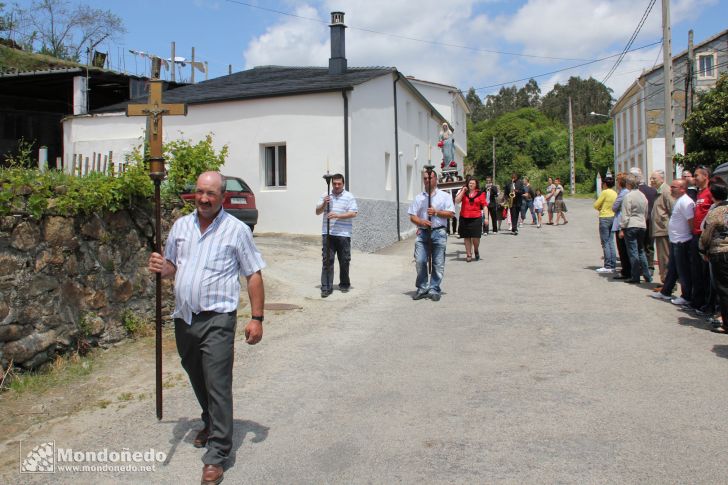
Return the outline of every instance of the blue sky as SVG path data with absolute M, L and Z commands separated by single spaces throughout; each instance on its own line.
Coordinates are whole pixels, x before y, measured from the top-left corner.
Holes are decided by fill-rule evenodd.
M 650 2 L 646 0 L 531 0 L 527 1 L 489 0 L 419 0 L 258 1 L 254 0 L 92 0 L 85 3 L 112 11 L 122 17 L 128 32 L 104 44 L 101 49 L 108 51 L 113 68 L 142 73 L 146 67 L 144 59 L 128 53 L 130 49 L 170 57 L 170 42 L 176 41 L 176 55 L 189 58 L 194 45 L 197 59 L 208 61 L 210 78 L 227 74 L 229 63 L 234 71 L 265 64 L 326 66 L 330 56 L 328 19 L 330 11 L 339 10 L 346 12 L 346 52 L 350 66 L 395 66 L 406 75 L 456 86 L 464 90 L 472 86 L 482 96 L 498 91 L 500 83 L 507 83 L 619 53 L 625 46 Z M 689 28 L 694 29 L 696 44 L 728 27 L 728 0 L 672 0 L 673 54 L 686 49 Z M 658 45 L 630 53 L 607 83 L 617 98 L 643 69 L 663 60 Z M 536 78 L 544 93 L 572 75 L 591 76 L 601 81 L 614 63 L 612 59 L 575 69 Z M 651 44 L 661 39 L 661 2 L 657 0 L 633 47 Z M 189 66 L 182 75 L 189 80 Z M 204 74 L 197 72 L 197 80 L 204 79 Z M 291 14 L 274 13 L 265 8 Z

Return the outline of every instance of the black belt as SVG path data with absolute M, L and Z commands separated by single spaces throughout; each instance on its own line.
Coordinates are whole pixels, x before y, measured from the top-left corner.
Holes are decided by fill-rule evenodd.
M 443 230 L 447 228 L 444 226 L 439 226 L 437 227 L 433 227 L 432 230 L 438 230 L 443 229 Z

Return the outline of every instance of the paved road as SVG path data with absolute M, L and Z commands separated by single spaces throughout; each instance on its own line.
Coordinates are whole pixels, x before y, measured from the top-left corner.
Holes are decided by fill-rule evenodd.
M 726 483 L 725 453 L 728 448 L 728 425 L 724 416 L 728 397 L 728 337 L 708 332 L 704 324 L 673 306 L 647 297 L 649 289 L 614 281 L 593 271 L 600 263 L 596 216 L 588 201 L 572 201 L 567 227 L 524 227 L 518 237 L 505 234 L 483 238 L 481 262 L 465 263 L 462 241 L 451 238 L 448 247 L 443 299 L 439 302 L 410 300 L 414 285 L 411 239 L 375 255 L 354 254 L 353 292 L 320 301 L 316 286 L 316 246 L 311 242 L 257 237 L 260 246 L 269 256 L 270 299 L 301 304 L 302 310 L 270 316 L 262 345 L 237 347 L 235 463 L 226 473 L 225 483 L 517 483 Z M 157 424 L 149 401 L 85 414 L 47 431 L 52 438 L 79 449 L 119 448 L 164 450 L 169 461 L 149 474 L 55 474 L 53 482 L 199 483 L 201 451 L 190 446 L 198 412 L 190 388 L 180 385 L 167 391 L 165 421 Z M 40 484 L 48 478 L 23 476 L 23 481 Z M 67 431 L 86 421 L 88 427 L 74 434 Z

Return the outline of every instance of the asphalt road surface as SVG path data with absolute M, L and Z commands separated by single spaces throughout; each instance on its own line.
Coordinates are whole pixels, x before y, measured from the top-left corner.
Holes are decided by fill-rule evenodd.
M 300 306 L 293 311 L 267 311 L 264 341 L 253 348 L 238 340 L 235 369 L 235 435 L 233 464 L 225 471 L 225 484 L 554 483 L 597 484 L 727 483 L 728 426 L 725 415 L 728 397 L 728 337 L 708 332 L 706 323 L 668 303 L 648 298 L 651 285 L 629 285 L 594 272 L 601 262 L 596 213 L 588 200 L 569 201 L 568 226 L 524 226 L 518 236 L 502 234 L 483 237 L 480 262 L 466 263 L 462 240 L 449 238 L 442 300 L 412 301 L 415 279 L 412 238 L 376 254 L 353 254 L 352 291 L 320 300 L 317 286 L 320 252 L 316 239 L 264 236 L 255 237 L 270 267 L 264 272 L 269 301 Z M 12 474 L 12 483 L 199 483 L 202 451 L 191 447 L 200 411 L 186 380 L 166 391 L 164 421 L 154 419 L 153 399 L 83 412 L 25 436 L 76 450 L 159 450 L 167 456 L 152 472 L 58 472 L 52 475 Z M 168 363 L 168 372 L 180 372 L 175 362 Z

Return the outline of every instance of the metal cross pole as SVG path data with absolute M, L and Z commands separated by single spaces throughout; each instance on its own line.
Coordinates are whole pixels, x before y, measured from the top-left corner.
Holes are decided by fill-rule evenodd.
M 326 220 L 326 234 L 325 247 L 326 259 L 325 257 L 326 265 L 326 274 L 327 290 L 330 290 L 332 285 L 330 271 L 330 263 L 331 265 L 330 256 L 330 220 L 328 216 L 330 212 L 330 199 L 326 206 L 325 214 Z M 327 184 L 327 197 L 330 197 L 331 191 L 330 192 L 331 185 L 331 181 L 333 177 L 328 171 L 323 177 Z
M 431 206 L 431 191 L 432 177 L 434 166 L 432 165 L 425 165 L 424 168 L 426 170 L 428 183 L 426 187 L 427 191 L 428 199 L 428 222 L 432 220 L 431 216 L 429 213 L 429 209 Z M 428 269 L 430 276 L 432 273 L 432 238 L 432 228 L 431 223 L 428 227 Z
M 149 148 L 146 159 L 149 165 L 149 174 L 155 185 L 154 207 L 155 213 L 155 252 L 162 254 L 161 231 L 161 214 L 160 185 L 165 176 L 165 167 L 162 149 L 162 116 L 169 115 L 187 115 L 187 108 L 186 104 L 162 104 L 162 80 L 152 78 L 149 82 L 149 98 L 147 104 L 128 104 L 126 116 L 147 116 L 147 134 L 149 142 Z M 156 273 L 156 317 L 155 321 L 156 333 L 156 413 L 158 420 L 162 420 L 162 282 L 161 273 Z

